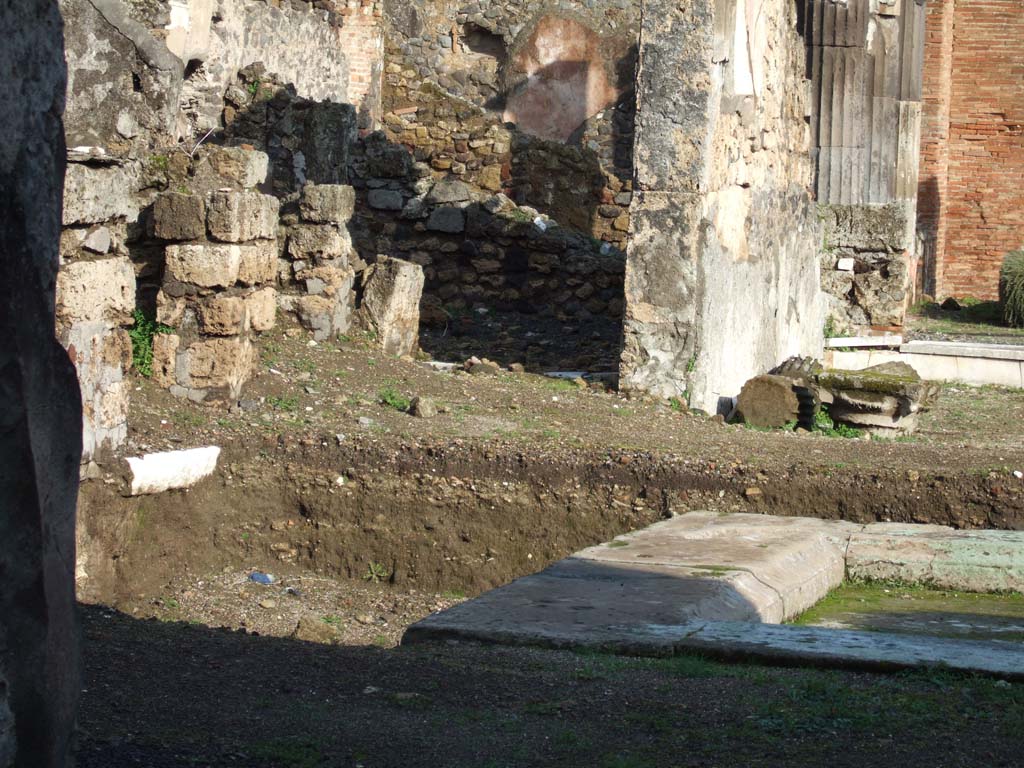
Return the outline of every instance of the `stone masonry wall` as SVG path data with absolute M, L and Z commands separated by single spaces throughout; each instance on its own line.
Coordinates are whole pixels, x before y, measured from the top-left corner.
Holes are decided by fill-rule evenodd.
M 387 10 L 389 18 L 384 103 L 386 125 L 405 135 L 392 137 L 412 145 L 419 159 L 491 191 L 504 190 L 520 204 L 533 206 L 567 226 L 623 247 L 627 220 L 612 224 L 625 213 L 600 206 L 626 206 L 631 185 L 634 107 L 633 86 L 639 2 L 553 3 L 540 4 L 509 0 L 460 3 L 448 1 L 395 3 Z M 499 151 L 479 151 L 474 130 L 507 128 L 512 140 L 499 144 Z
M 805 71 L 803 42 L 797 34 L 796 5 L 782 0 L 757 4 L 724 0 L 710 5 L 647 2 L 640 45 L 635 190 L 626 277 L 625 347 L 621 363 L 620 387 L 688 398 L 692 406 L 715 412 L 739 390 L 745 380 L 791 355 L 820 353 L 822 320 L 815 252 L 820 235 L 809 189 L 812 171 L 806 121 L 806 90 L 792 87 Z
M 202 176 L 191 175 L 191 184 L 159 195 L 153 206 L 153 235 L 166 243 L 162 284 L 156 300 L 156 320 L 171 330 L 155 334 L 153 350 L 153 380 L 173 393 L 200 402 L 205 400 L 236 401 L 258 362 L 252 336 L 273 329 L 276 320 L 277 292 L 273 284 L 277 276 L 279 200 L 255 189 L 267 179 L 268 157 L 254 150 L 213 148 L 209 151 L 231 159 L 218 167 L 236 172 L 220 172 L 204 186 Z M 209 155 L 204 153 L 196 160 L 201 166 Z
M 293 0 L 283 3 L 276 0 L 174 0 L 151 3 L 114 0 L 61 0 L 61 10 L 68 22 L 67 50 L 69 83 L 66 130 L 69 147 L 58 294 L 58 333 L 77 365 L 84 402 L 84 459 L 119 445 L 125 439 L 129 389 L 125 377 L 132 360 L 127 332 L 137 306 L 151 313 L 156 293 L 163 283 L 164 245 L 153 233 L 153 206 L 162 192 L 193 192 L 232 163 L 222 154 L 207 155 L 195 148 L 224 138 L 207 132 L 239 117 L 267 116 L 272 94 L 261 88 L 260 77 L 290 83 L 291 99 L 306 108 L 273 117 L 296 122 L 304 133 L 297 145 L 271 147 L 280 194 L 292 194 L 306 180 L 328 183 L 345 180 L 348 143 L 355 138 L 356 108 L 340 103 L 349 97 L 350 57 L 360 72 L 353 93 L 368 104 L 366 119 L 372 120 L 379 91 L 381 8 L 372 0 Z M 238 82 L 238 71 L 262 61 L 251 81 Z M 247 243 L 230 243 L 227 250 L 251 248 Z M 277 129 L 263 124 L 265 140 Z M 189 390 L 220 389 L 196 385 Z
M 969 296 L 994 300 L 998 293 L 998 274 L 1005 253 L 1024 246 L 1024 124 L 1024 0 L 985 0 L 955 3 L 951 0 L 933 0 L 930 4 L 926 76 L 940 95 L 927 103 L 926 122 L 930 129 L 922 150 L 921 197 L 925 204 L 920 228 L 930 256 L 923 270 L 924 287 L 939 296 Z
M 821 258 L 822 286 L 827 295 L 830 323 L 838 332 L 854 335 L 868 328 L 880 330 L 901 326 L 911 297 L 911 281 L 916 255 L 914 227 L 918 189 L 918 163 L 921 128 L 922 73 L 925 27 L 924 0 L 806 0 L 804 16 L 812 83 L 811 120 L 813 150 L 816 161 L 815 189 L 826 226 Z

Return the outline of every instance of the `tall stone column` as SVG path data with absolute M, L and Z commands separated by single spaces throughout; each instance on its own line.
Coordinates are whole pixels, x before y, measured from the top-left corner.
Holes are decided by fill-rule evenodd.
M 0 99 L 6 110 L 0 125 L 0 413 L 0 723 L 0 767 L 51 768 L 68 764 L 79 687 L 74 594 L 74 523 L 81 443 L 81 403 L 74 368 L 55 337 L 55 295 L 65 155 L 62 121 L 65 87 L 62 21 L 55 0 L 9 0 L 0 5 Z

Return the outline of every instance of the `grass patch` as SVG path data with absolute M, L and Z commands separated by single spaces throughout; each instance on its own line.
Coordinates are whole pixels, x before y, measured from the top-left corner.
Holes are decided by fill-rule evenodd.
M 827 436 L 848 439 L 859 439 L 863 437 L 864 433 L 863 431 L 841 423 L 834 422 L 828 412 L 827 407 L 823 405 L 815 417 L 815 430 Z
M 132 347 L 132 364 L 140 374 L 147 378 L 152 377 L 153 351 L 154 338 L 156 334 L 165 334 L 173 332 L 172 328 L 145 316 L 141 310 L 137 309 L 133 312 L 134 325 L 128 332 Z
M 285 412 L 293 412 L 298 409 L 299 401 L 298 396 L 269 396 L 266 401 L 269 406 L 275 410 Z
M 302 739 L 275 739 L 263 741 L 257 741 L 248 750 L 251 757 L 259 760 L 262 764 L 275 766 L 277 768 L 316 768 L 322 764 L 325 758 L 320 747 L 311 741 Z
M 399 392 L 393 387 L 385 387 L 379 391 L 378 396 L 380 403 L 395 410 L 402 412 L 407 412 L 411 405 L 411 400 L 407 397 Z

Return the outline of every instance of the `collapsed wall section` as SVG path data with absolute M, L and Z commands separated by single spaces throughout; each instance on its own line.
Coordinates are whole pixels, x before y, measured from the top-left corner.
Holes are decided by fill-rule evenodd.
M 806 91 L 791 84 L 803 82 L 805 63 L 794 4 L 786 1 L 747 3 L 731 0 L 683 7 L 660 1 L 646 3 L 640 44 L 635 189 L 626 277 L 626 312 L 620 386 L 688 400 L 692 406 L 713 412 L 729 406 L 745 380 L 794 354 L 814 354 L 820 351 L 822 316 L 815 251 L 820 231 L 809 188 L 811 181 Z

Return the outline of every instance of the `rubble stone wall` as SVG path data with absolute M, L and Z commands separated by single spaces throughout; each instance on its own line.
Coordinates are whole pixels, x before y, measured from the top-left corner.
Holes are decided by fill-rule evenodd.
M 566 225 L 622 247 L 627 224 L 609 206 L 622 205 L 631 188 L 635 57 L 640 2 L 528 3 L 517 0 L 487 0 L 478 3 L 417 1 L 389 6 L 384 102 L 385 122 L 396 140 L 411 146 L 417 159 L 491 191 L 504 190 L 519 203 L 535 207 Z M 478 143 L 487 128 L 503 129 L 511 122 L 510 140 L 495 147 L 483 147 Z
M 924 290 L 938 296 L 970 296 L 989 300 L 997 298 L 999 271 L 1005 254 L 1024 245 L 1024 132 L 1024 0 L 992 0 L 956 3 L 951 0 L 931 0 L 928 5 L 928 29 L 925 76 L 937 95 L 927 101 L 925 113 L 926 136 L 922 148 L 921 233 L 926 253 L 920 279 Z
M 736 396 L 745 380 L 791 355 L 819 353 L 823 320 L 815 252 L 821 236 L 810 188 L 812 173 L 807 123 L 807 89 L 792 86 L 804 80 L 805 48 L 797 30 L 796 4 L 785 0 L 747 3 L 722 0 L 716 4 L 681 7 L 669 2 L 647 2 L 640 51 L 635 193 L 632 211 L 632 235 L 627 258 L 625 338 L 620 386 L 687 398 L 693 406 L 715 412 L 721 399 Z

